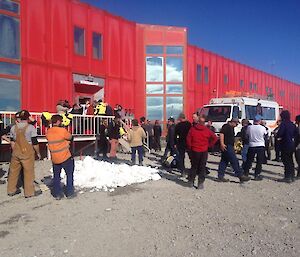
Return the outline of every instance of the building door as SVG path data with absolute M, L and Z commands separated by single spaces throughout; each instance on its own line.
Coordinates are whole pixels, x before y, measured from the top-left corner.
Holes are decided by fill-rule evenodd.
M 92 104 L 94 102 L 92 101 L 97 101 L 104 98 L 104 87 L 105 81 L 103 78 L 95 77 L 91 75 L 89 75 L 73 74 L 74 94 L 74 102 L 79 103 L 85 104 L 88 99 Z

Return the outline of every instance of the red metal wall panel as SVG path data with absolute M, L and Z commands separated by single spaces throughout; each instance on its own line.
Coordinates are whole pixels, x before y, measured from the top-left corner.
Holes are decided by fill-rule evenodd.
M 46 27 L 46 20 L 48 17 L 48 11 L 46 8 L 45 0 L 36 1 L 28 0 L 22 0 L 22 16 L 27 18 L 22 18 L 22 58 L 28 58 L 33 59 L 41 62 L 45 61 L 47 49 L 46 46 L 46 42 L 45 38 L 48 31 Z
M 135 24 L 123 21 L 121 23 L 121 73 L 123 78 L 128 79 L 134 80 L 135 78 L 134 70 L 135 68 L 135 37 Z
M 22 104 L 23 102 L 22 108 L 27 109 L 31 111 L 39 111 L 43 110 L 48 107 L 46 103 L 47 99 L 50 95 L 46 94 L 46 89 L 45 91 L 46 84 L 44 83 L 48 81 L 47 67 L 45 65 L 37 64 L 28 64 L 25 66 L 23 66 L 22 77 L 22 82 L 24 86 L 22 88 Z
M 72 64 L 73 70 L 74 70 L 78 73 L 89 73 L 89 67 L 90 69 L 89 61 L 91 50 L 90 44 L 91 40 L 90 39 L 90 35 L 88 25 L 88 10 L 87 5 L 83 4 L 79 2 L 72 2 L 72 23 L 68 26 L 70 30 L 70 34 L 71 46 L 70 50 L 72 58 Z M 85 44 L 85 53 L 83 56 L 75 54 L 74 49 L 74 27 L 76 26 L 81 28 L 85 30 L 84 40 Z
M 120 46 L 121 42 L 120 33 L 120 26 L 118 18 L 112 16 L 106 15 L 105 19 L 105 23 L 106 27 L 104 43 L 106 47 L 105 48 L 105 54 L 107 57 L 107 75 L 113 77 L 120 77 L 120 58 L 121 60 L 120 52 L 121 48 Z
M 51 54 L 50 58 L 50 62 L 55 65 L 69 66 L 69 51 L 74 49 L 70 49 L 70 34 L 73 35 L 73 31 L 69 25 L 69 21 L 70 15 L 69 17 L 70 10 L 68 1 L 54 0 L 50 0 L 52 1 L 47 1 L 47 8 L 50 15 L 49 22 L 47 22 L 48 28 L 48 33 L 50 33 L 50 46 L 46 51 Z

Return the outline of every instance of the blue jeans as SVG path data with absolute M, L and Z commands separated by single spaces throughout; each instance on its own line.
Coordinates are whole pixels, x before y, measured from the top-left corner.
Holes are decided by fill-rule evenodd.
M 223 151 L 221 155 L 221 159 L 218 170 L 218 176 L 219 178 L 223 178 L 225 175 L 225 171 L 228 165 L 228 163 L 230 163 L 234 171 L 235 175 L 236 176 L 238 177 L 242 175 L 243 172 L 242 171 L 240 168 L 238 160 L 235 153 L 234 148 L 232 145 L 227 145 L 227 150 Z
M 74 192 L 73 178 L 74 168 L 74 160 L 73 158 L 69 158 L 64 162 L 60 164 L 53 164 L 53 172 L 54 176 L 53 181 L 53 193 L 54 197 L 56 197 L 62 195 L 62 189 L 60 183 L 60 177 L 61 169 L 63 168 L 65 171 L 67 177 L 66 194 L 68 196 L 72 195 Z
M 250 145 L 247 144 L 243 145 L 243 146 L 241 154 L 242 156 L 242 161 L 245 162 L 246 162 L 247 158 L 248 148 L 249 150 L 249 146 Z
M 139 164 L 142 165 L 143 159 L 143 146 L 139 146 L 135 147 L 131 147 L 131 160 L 134 165 L 136 161 L 136 152 L 138 152 Z

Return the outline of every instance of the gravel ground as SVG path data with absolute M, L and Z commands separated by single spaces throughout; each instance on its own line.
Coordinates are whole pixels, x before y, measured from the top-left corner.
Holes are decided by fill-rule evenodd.
M 29 199 L 24 199 L 22 195 L 9 198 L 6 194 L 6 185 L 0 185 L 0 257 L 62 256 L 111 257 L 143 257 L 158 256 L 162 257 L 205 256 L 245 256 L 300 257 L 300 181 L 290 184 L 277 183 L 275 179 L 282 177 L 283 167 L 279 163 L 271 162 L 263 167 L 265 179 L 261 181 L 252 181 L 242 184 L 238 183 L 238 179 L 232 176 L 230 170 L 226 176 L 231 179 L 231 183 L 219 183 L 214 181 L 219 157 L 211 155 L 208 163 L 211 173 L 206 181 L 204 190 L 186 188 L 186 180 L 179 178 L 179 172 L 162 170 L 163 179 L 116 189 L 114 192 L 80 192 L 76 198 L 70 200 L 64 199 L 60 201 L 55 201 L 47 189 L 42 195 Z M 49 175 L 50 161 L 36 162 L 36 170 L 37 182 Z M 155 155 L 149 155 L 144 164 L 155 166 L 159 165 Z M 120 154 L 120 158 L 129 160 L 129 155 Z

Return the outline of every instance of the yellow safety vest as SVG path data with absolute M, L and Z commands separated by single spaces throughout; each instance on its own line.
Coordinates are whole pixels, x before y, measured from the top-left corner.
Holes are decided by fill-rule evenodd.
M 106 105 L 105 103 L 102 103 L 98 104 L 95 108 L 94 115 L 105 115 L 106 113 Z
M 43 112 L 42 114 L 47 121 L 50 121 L 52 117 L 52 114 L 48 112 Z
M 65 127 L 69 126 L 73 118 L 73 115 L 68 113 L 69 114 L 61 114 L 62 118 L 63 118 L 62 125 Z

